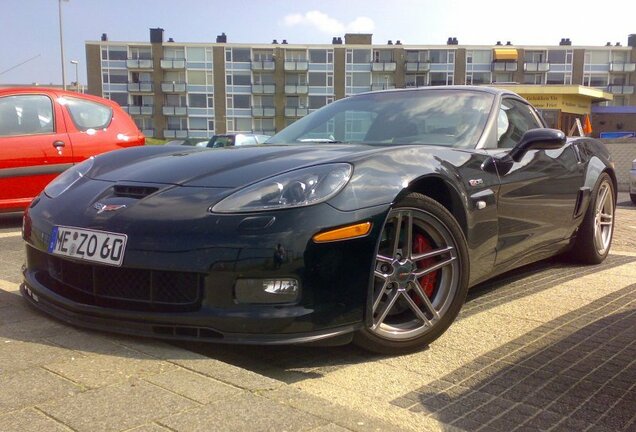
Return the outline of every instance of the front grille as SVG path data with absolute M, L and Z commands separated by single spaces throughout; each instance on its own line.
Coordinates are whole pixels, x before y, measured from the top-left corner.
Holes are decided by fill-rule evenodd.
M 33 248 L 28 248 L 30 256 L 28 261 L 40 263 L 36 276 L 41 283 L 58 294 L 78 303 L 118 309 L 163 312 L 185 312 L 198 310 L 201 306 L 203 275 L 195 273 L 134 269 L 79 263 L 43 253 Z
M 137 199 L 141 199 L 152 194 L 159 190 L 157 187 L 136 186 L 132 185 L 117 185 L 113 187 L 114 197 L 121 197 Z

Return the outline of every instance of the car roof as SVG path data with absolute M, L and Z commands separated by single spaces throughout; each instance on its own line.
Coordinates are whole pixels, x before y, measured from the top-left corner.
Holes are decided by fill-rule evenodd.
M 40 86 L 21 86 L 19 87 L 12 87 L 0 88 L 0 96 L 5 96 L 15 94 L 45 94 L 58 97 L 64 96 L 81 98 L 104 104 L 108 104 L 112 106 L 120 107 L 120 105 L 109 99 L 89 94 L 55 88 Z

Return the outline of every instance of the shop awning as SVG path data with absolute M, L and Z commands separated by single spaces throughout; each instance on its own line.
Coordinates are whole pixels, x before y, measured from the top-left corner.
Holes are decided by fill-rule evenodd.
M 518 53 L 516 49 L 512 48 L 495 48 L 493 57 L 495 61 L 516 61 L 518 57 Z

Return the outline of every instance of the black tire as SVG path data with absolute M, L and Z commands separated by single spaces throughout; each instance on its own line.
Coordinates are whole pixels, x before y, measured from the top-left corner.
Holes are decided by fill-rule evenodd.
M 636 194 L 631 194 L 630 192 L 630 196 L 632 203 L 636 205 Z
M 383 354 L 401 354 L 421 349 L 442 335 L 456 318 L 466 298 L 469 276 L 469 262 L 466 241 L 458 223 L 449 211 L 433 199 L 418 193 L 409 193 L 392 208 L 384 225 L 376 254 L 373 282 L 371 289 L 369 324 L 354 335 L 354 343 L 367 350 Z
M 586 264 L 600 264 L 608 255 L 614 230 L 614 219 L 616 202 L 613 182 L 607 173 L 602 173 L 599 178 L 592 192 L 589 205 L 583 220 L 579 227 L 573 249 L 571 255 L 576 261 Z

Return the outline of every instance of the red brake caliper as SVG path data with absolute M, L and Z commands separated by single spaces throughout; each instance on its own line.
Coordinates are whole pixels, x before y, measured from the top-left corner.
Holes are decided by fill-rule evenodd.
M 439 270 L 427 274 L 420 278 L 419 277 L 419 282 L 427 297 L 431 298 L 435 289 Z M 413 251 L 415 254 L 419 254 L 427 252 L 433 249 L 429 242 L 423 234 L 418 233 L 414 235 L 413 246 Z M 426 268 L 432 266 L 436 262 L 434 258 L 429 258 L 420 261 L 416 264 L 418 268 Z M 417 294 L 413 293 L 412 297 L 416 304 L 421 305 L 422 300 Z

